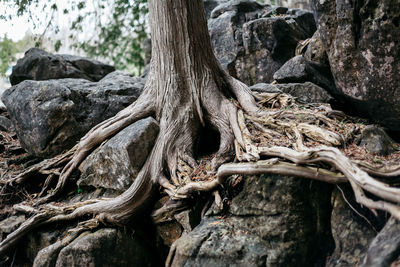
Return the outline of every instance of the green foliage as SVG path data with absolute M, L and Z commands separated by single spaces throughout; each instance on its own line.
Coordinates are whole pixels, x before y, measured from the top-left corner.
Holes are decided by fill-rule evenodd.
M 87 12 L 79 16 L 73 23 L 72 28 L 77 31 L 83 31 L 83 25 L 87 25 L 90 20 L 94 20 L 97 37 L 92 40 L 74 43 L 74 47 L 81 49 L 89 56 L 94 57 L 106 58 L 112 61 L 117 69 L 125 69 L 136 74 L 140 74 L 145 64 L 144 52 L 142 46 L 147 38 L 145 17 L 148 12 L 147 4 L 147 0 L 138 0 L 134 1 L 124 0 L 115 0 L 111 6 L 107 7 L 105 1 L 98 1 L 98 6 L 95 11 Z M 111 10 L 107 20 L 102 19 L 101 15 L 108 13 L 107 9 Z
M 0 37 L 0 76 L 4 77 L 7 70 L 9 66 L 15 63 L 17 53 L 21 53 L 25 51 L 34 45 L 34 40 L 32 36 L 27 36 L 21 40 L 17 42 L 15 42 L 9 38 L 5 35 L 6 36 Z
M 116 68 L 127 70 L 135 74 L 140 74 L 145 64 L 144 54 L 142 46 L 147 38 L 147 30 L 146 16 L 148 12 L 147 4 L 147 0 L 95 0 L 90 2 L 75 0 L 66 0 L 66 4 L 62 6 L 57 0 L 44 1 L 34 0 L 0 0 L 0 2 L 5 3 L 18 10 L 14 13 L 18 16 L 25 14 L 29 14 L 30 22 L 36 27 L 40 26 L 45 29 L 42 34 L 36 38 L 35 46 L 42 47 L 45 32 L 55 34 L 59 32 L 59 25 L 56 25 L 55 15 L 59 9 L 61 14 L 68 15 L 72 18 L 70 25 L 70 32 L 69 36 L 72 41 L 71 47 L 84 52 L 88 56 L 108 61 L 114 64 Z M 64 40 L 53 40 L 54 50 L 57 51 L 62 47 Z M 0 11 L 0 20 L 12 19 L 10 13 Z
M 3 38 L 0 38 L 0 76 L 5 76 L 5 74 L 11 62 L 15 61 L 15 54 L 18 52 L 15 43 L 5 35 Z

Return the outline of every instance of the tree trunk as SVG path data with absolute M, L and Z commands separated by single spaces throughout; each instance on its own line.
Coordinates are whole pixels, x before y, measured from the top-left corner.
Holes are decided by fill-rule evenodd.
M 68 219 L 90 213 L 97 214 L 99 219 L 106 223 L 121 224 L 132 219 L 138 209 L 144 206 L 154 188 L 161 185 L 171 193 L 183 185 L 177 176 L 178 163 L 182 161 L 194 168 L 197 164 L 193 155 L 199 128 L 207 122 L 220 132 L 220 147 L 213 162 L 214 169 L 233 157 L 235 134 L 237 139 L 241 139 L 236 117 L 236 108 L 231 102 L 228 97 L 237 95 L 238 100 L 251 112 L 258 112 L 253 98 L 247 89 L 241 94 L 237 94 L 244 85 L 227 75 L 221 68 L 212 51 L 202 0 L 148 0 L 152 43 L 152 58 L 146 84 L 143 92 L 136 102 L 110 120 L 91 130 L 81 141 L 70 166 L 64 172 L 64 178 L 82 161 L 92 148 L 122 128 L 142 117 L 153 114 L 160 123 L 160 133 L 149 157 L 130 188 L 115 199 L 81 207 L 69 214 Z M 65 214 L 59 219 L 66 219 Z
M 392 203 L 399 203 L 400 190 L 389 186 L 372 178 L 358 166 L 343 155 L 338 149 L 321 146 L 310 149 L 304 146 L 302 139 L 304 135 L 321 144 L 341 145 L 342 136 L 312 125 L 307 120 L 297 125 L 293 122 L 288 123 L 285 118 L 285 112 L 270 112 L 259 109 L 252 94 L 247 86 L 227 74 L 220 66 L 212 51 L 202 0 L 149 0 L 149 6 L 152 43 L 152 58 L 150 64 L 150 69 L 144 91 L 136 101 L 113 117 L 97 125 L 84 136 L 74 150 L 29 170 L 43 169 L 48 173 L 50 167 L 66 160 L 71 159 L 61 172 L 57 185 L 51 193 L 35 204 L 40 204 L 56 196 L 64 187 L 68 178 L 92 150 L 125 127 L 142 118 L 153 115 L 160 123 L 160 133 L 150 154 L 134 182 L 127 191 L 112 200 L 94 200 L 59 209 L 53 205 L 50 211 L 46 207 L 38 212 L 0 243 L 0 256 L 13 246 L 29 231 L 42 224 L 74 219 L 89 214 L 97 217 L 89 222 L 88 228 L 100 222 L 122 225 L 134 219 L 136 214 L 146 208 L 152 192 L 162 186 L 171 198 L 179 199 L 187 197 L 194 191 L 212 190 L 224 182 L 227 176 L 235 172 L 244 174 L 266 172 L 293 174 L 334 183 L 343 182 L 343 176 L 327 171 L 320 171 L 318 163 L 327 163 L 342 172 L 355 191 L 358 202 L 370 208 L 387 211 L 400 220 L 400 208 Z M 239 160 L 256 161 L 262 156 L 282 158 L 295 164 L 277 164 L 278 158 L 267 161 L 226 166 L 219 169 L 215 179 L 203 182 L 192 182 L 181 179 L 182 164 L 194 168 L 198 165 L 195 158 L 197 136 L 201 126 L 210 125 L 220 133 L 220 146 L 212 162 L 214 170 L 233 157 L 235 149 Z M 235 99 L 245 112 L 248 119 L 261 121 L 264 125 L 273 124 L 283 131 L 278 136 L 287 135 L 294 140 L 293 149 L 272 146 L 274 137 L 270 137 L 271 144 L 266 143 L 259 147 L 252 144 L 251 135 L 245 124 L 245 119 L 242 111 L 238 111 L 231 99 Z M 309 110 L 315 117 L 315 123 L 325 122 L 329 126 L 338 122 Z M 387 201 L 375 201 L 366 197 L 364 190 L 382 198 Z M 30 175 L 28 170 L 16 177 L 13 181 L 23 181 Z M 383 172 L 382 176 L 397 176 L 399 169 L 389 172 Z M 316 168 L 307 168 L 300 164 L 309 164 Z M 298 111 L 301 117 L 304 117 L 304 111 Z M 286 115 L 293 119 L 292 114 L 288 111 Z M 382 171 L 372 169 L 376 174 Z M 298 120 L 300 116 L 293 116 Z M 338 126 L 333 128 L 342 129 Z

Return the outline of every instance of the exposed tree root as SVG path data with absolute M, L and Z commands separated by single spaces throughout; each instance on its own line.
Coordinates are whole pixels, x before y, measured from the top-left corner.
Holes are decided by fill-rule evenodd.
M 144 93 L 132 104 L 120 112 L 115 116 L 99 124 L 92 129 L 83 137 L 75 148 L 73 148 L 73 155 L 69 162 L 63 169 L 60 174 L 57 185 L 46 197 L 44 197 L 36 202 L 39 204 L 47 202 L 59 194 L 64 188 L 68 178 L 71 174 L 88 155 L 91 151 L 103 142 L 134 122 L 143 118 L 150 116 L 154 113 L 154 105 L 151 104 L 151 95 L 152 89 L 145 90 Z
M 45 196 L 37 200 L 35 207 L 17 206 L 16 208 L 35 214 L 0 243 L 0 256 L 17 243 L 20 238 L 33 229 L 41 225 L 63 221 L 74 220 L 83 216 L 90 216 L 94 218 L 80 226 L 79 231 L 96 227 L 100 224 L 123 225 L 135 219 L 137 214 L 147 209 L 153 192 L 162 187 L 172 200 L 152 215 L 157 220 L 162 220 L 165 215 L 185 207 L 185 199 L 199 192 L 216 190 L 232 174 L 250 174 L 273 173 L 285 175 L 294 175 L 336 184 L 349 181 L 359 203 L 369 208 L 387 211 L 400 220 L 400 189 L 386 184 L 369 175 L 398 176 L 400 160 L 395 161 L 396 166 L 389 169 L 385 166 L 377 168 L 373 164 L 356 162 L 343 153 L 343 148 L 353 142 L 356 135 L 364 126 L 325 105 L 297 105 L 294 98 L 284 94 L 252 94 L 248 87 L 222 70 L 212 52 L 205 20 L 202 11 L 202 1 L 166 0 L 149 0 L 149 7 L 152 26 L 152 59 L 145 89 L 137 101 L 111 118 L 101 123 L 88 132 L 73 149 L 60 156 L 35 165 L 11 180 L 10 184 L 27 182 L 29 177 L 36 173 L 49 174 L 45 187 L 57 176 L 57 186 Z M 151 152 L 141 170 L 128 190 L 115 198 L 96 200 L 60 207 L 44 203 L 54 199 L 62 192 L 69 178 L 91 151 L 125 127 L 146 116 L 153 116 L 159 122 L 160 133 Z M 211 162 L 205 167 L 195 161 L 198 130 L 205 125 L 212 125 L 220 134 L 220 145 Z M 382 200 L 375 201 L 366 196 L 364 190 Z M 214 193 L 215 200 L 220 206 L 221 198 Z M 235 158 L 241 163 L 225 163 Z M 203 168 L 203 177 L 199 179 L 199 168 Z M 160 25 L 164 25 L 169 31 L 164 30 Z M 45 194 L 45 188 L 39 195 Z
M 245 162 L 223 164 L 216 174 L 214 165 L 209 167 L 209 180 L 199 181 L 189 177 L 199 166 L 193 157 L 192 151 L 195 125 L 184 127 L 183 133 L 175 121 L 180 119 L 175 117 L 173 122 L 160 120 L 162 134 L 158 138 L 152 152 L 132 186 L 117 198 L 109 200 L 96 200 L 62 208 L 46 205 L 38 210 L 29 210 L 37 214 L 27 221 L 15 232 L 9 235 L 0 245 L 0 255 L 16 244 L 23 235 L 41 225 L 61 221 L 72 220 L 85 215 L 92 214 L 97 216 L 88 225 L 99 223 L 121 225 L 132 219 L 140 207 L 144 205 L 155 185 L 160 184 L 174 201 L 167 204 L 153 214 L 155 221 L 163 221 L 166 215 L 188 207 L 178 199 L 185 199 L 197 192 L 212 191 L 225 182 L 228 177 L 234 174 L 254 174 L 271 173 L 309 178 L 335 184 L 350 182 L 359 203 L 373 210 L 377 209 L 387 211 L 400 220 L 400 208 L 395 204 L 400 202 L 400 189 L 391 187 L 373 178 L 361 168 L 366 168 L 371 172 L 387 176 L 398 176 L 398 167 L 394 167 L 390 170 L 375 169 L 372 165 L 351 160 L 336 148 L 323 145 L 340 146 L 352 139 L 351 134 L 344 136 L 335 132 L 338 122 L 314 110 L 304 111 L 286 110 L 282 112 L 272 112 L 266 117 L 245 114 L 229 101 L 221 101 L 220 108 L 205 112 L 207 118 L 216 128 L 225 133 L 221 138 L 221 145 L 217 153 L 218 160 L 213 159 L 213 164 L 226 160 L 226 156 L 235 148 L 237 160 Z M 129 111 L 139 115 L 133 116 L 127 121 L 124 112 L 91 131 L 93 139 L 88 135 L 81 139 L 80 150 L 76 148 L 57 158 L 41 163 L 13 179 L 19 183 L 26 180 L 26 173 L 32 170 L 45 173 L 69 159 L 76 159 L 74 164 L 68 164 L 66 168 L 76 167 L 82 160 L 82 153 L 87 153 L 121 128 L 152 112 L 148 108 L 145 113 L 136 112 L 132 105 Z M 286 95 L 272 97 L 266 96 L 262 103 L 267 104 L 291 105 L 292 100 Z M 383 199 L 379 201 L 372 200 L 365 195 L 365 190 Z M 293 116 L 300 115 L 308 122 L 293 123 Z M 285 147 L 272 145 L 285 139 L 287 143 Z M 168 166 L 168 178 L 163 166 Z M 318 120 L 324 127 L 314 125 Z M 310 148 L 304 144 L 318 145 Z M 274 157 L 266 160 L 259 160 L 262 158 Z M 101 138 L 103 132 L 108 133 Z M 215 114 L 225 114 L 219 117 Z M 20 207 L 19 210 L 28 210 Z M 237 129 L 229 131 L 232 127 Z M 91 228 L 87 226 L 80 229 Z M 253 127 L 251 132 L 248 127 Z M 70 157 L 73 150 L 74 156 Z

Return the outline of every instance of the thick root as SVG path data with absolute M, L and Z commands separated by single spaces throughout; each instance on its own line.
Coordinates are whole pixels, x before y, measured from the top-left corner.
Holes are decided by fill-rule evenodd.
M 63 189 L 68 179 L 72 173 L 79 165 L 88 156 L 91 151 L 106 140 L 114 135 L 124 128 L 141 119 L 149 116 L 154 113 L 154 107 L 151 103 L 150 90 L 146 91 L 132 104 L 113 117 L 99 124 L 93 128 L 83 137 L 75 148 L 71 150 L 74 154 L 66 166 L 62 169 L 56 187 L 47 195 L 37 201 L 37 204 L 45 203 L 57 196 Z
M 133 104 L 112 118 L 93 128 L 79 143 L 76 147 L 65 154 L 37 165 L 14 179 L 13 183 L 23 183 L 34 171 L 50 175 L 45 184 L 49 184 L 55 173 L 60 171 L 60 166 L 70 160 L 61 172 L 57 185 L 52 193 L 40 199 L 38 203 L 46 202 L 60 193 L 71 174 L 94 148 L 126 126 L 142 118 L 155 113 L 160 123 L 160 133 L 151 153 L 131 187 L 118 197 L 108 200 L 96 200 L 62 208 L 49 205 L 39 209 L 19 206 L 20 211 L 24 210 L 37 214 L 27 221 L 17 230 L 0 243 L 0 256 L 15 245 L 22 236 L 40 225 L 76 219 L 86 215 L 94 215 L 95 218 L 78 227 L 78 232 L 95 227 L 101 224 L 123 225 L 135 218 L 136 214 L 145 208 L 154 190 L 160 185 L 171 198 L 164 206 L 152 214 L 156 222 L 169 220 L 175 212 L 187 208 L 186 199 L 198 192 L 212 192 L 225 183 L 227 178 L 234 174 L 255 175 L 266 173 L 303 177 L 335 184 L 350 182 L 359 203 L 373 210 L 377 209 L 387 211 L 400 220 L 400 189 L 388 185 L 369 175 L 374 175 L 387 177 L 399 175 L 399 167 L 378 169 L 373 166 L 353 161 L 344 155 L 337 147 L 342 147 L 353 140 L 359 129 L 356 123 L 347 129 L 337 122 L 337 117 L 343 118 L 343 114 L 334 112 L 329 107 L 309 105 L 309 110 L 296 109 L 294 99 L 286 95 L 274 94 L 261 94 L 257 96 L 259 103 L 273 109 L 286 107 L 290 109 L 275 111 L 266 111 L 258 106 L 252 93 L 244 84 L 230 77 L 225 79 L 243 110 L 237 108 L 237 103 L 229 100 L 219 89 L 218 82 L 211 79 L 212 75 L 206 75 L 202 83 L 202 91 L 193 90 L 180 99 L 172 94 L 157 95 L 157 107 L 150 105 L 154 92 L 147 91 Z M 209 179 L 200 180 L 192 179 L 193 174 L 200 167 L 194 156 L 193 150 L 198 130 L 206 122 L 210 123 L 220 133 L 220 145 L 210 167 L 206 172 Z M 364 190 L 382 199 L 378 201 L 372 200 L 365 195 Z M 222 201 L 218 193 L 214 193 L 214 201 L 222 208 Z M 235 154 L 240 163 L 224 163 L 231 160 Z M 193 101 L 190 96 L 198 100 Z
M 268 160 L 260 160 L 256 162 L 229 163 L 221 166 L 218 170 L 217 175 L 219 183 L 223 184 L 226 178 L 232 175 L 238 174 L 245 175 L 256 175 L 268 173 L 275 174 L 291 176 L 297 176 L 330 183 L 335 184 L 344 183 L 348 181 L 342 174 L 314 167 L 302 166 L 295 164 L 281 161 L 277 158 L 273 158 Z
M 219 171 L 219 178 L 226 169 L 233 171 L 227 173 L 232 175 L 234 170 L 242 174 L 259 174 L 265 172 L 300 176 L 335 183 L 349 181 L 356 195 L 357 201 L 373 210 L 378 209 L 386 211 L 399 218 L 400 188 L 392 187 L 370 176 L 369 173 L 378 174 L 382 176 L 398 175 L 399 166 L 390 169 L 377 169 L 367 164 L 361 167 L 343 154 L 339 149 L 331 146 L 342 146 L 354 137 L 354 125 L 345 137 L 331 130 L 343 129 L 337 122 L 312 110 L 309 112 L 293 110 L 295 111 L 286 111 L 274 116 L 264 117 L 246 116 L 250 124 L 257 122 L 257 127 L 268 140 L 256 145 L 252 140 L 253 136 L 248 129 L 242 113 L 238 111 L 238 118 L 245 141 L 245 145 L 241 147 L 236 145 L 236 153 L 239 160 L 252 161 L 251 155 L 255 157 L 278 157 L 286 161 L 291 161 L 297 165 L 291 166 L 286 162 L 277 163 L 277 159 L 252 163 L 242 163 L 234 165 L 222 166 Z M 291 145 L 294 149 L 281 146 L 275 146 L 267 143 L 274 144 L 273 137 L 268 130 L 267 127 L 280 134 L 288 137 L 287 146 Z M 304 166 L 311 166 L 316 164 L 322 168 L 326 163 L 340 173 L 336 174 L 322 175 L 320 169 L 312 169 Z M 384 200 L 382 201 L 374 201 L 365 196 L 363 189 Z M 311 148 L 305 145 L 303 136 L 319 144 Z M 310 124 L 318 121 L 322 123 L 325 127 Z M 270 97 L 266 102 L 273 101 Z M 330 109 L 324 109 L 328 113 Z

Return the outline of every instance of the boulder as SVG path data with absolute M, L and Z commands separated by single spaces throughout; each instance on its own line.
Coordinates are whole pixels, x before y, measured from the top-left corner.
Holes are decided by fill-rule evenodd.
M 319 31 L 317 30 L 309 41 L 309 42 L 305 51 L 303 55 L 305 59 L 324 65 L 329 66 L 329 61 L 321 39 Z
M 336 89 L 333 78 L 330 71 L 329 66 L 313 62 L 306 59 L 301 55 L 299 55 L 294 57 L 285 63 L 279 70 L 274 73 L 273 78 L 279 83 L 302 83 L 308 81 L 313 83 L 325 89 L 330 93 L 334 95 L 336 94 Z
M 198 226 L 192 231 L 178 239 L 174 244 L 176 249 L 172 262 L 172 266 L 314 266 L 324 261 L 332 241 L 329 228 L 330 208 L 330 186 L 302 179 L 272 175 L 244 176 L 243 190 L 233 198 L 225 216 L 212 213 L 204 218 Z
M 22 59 L 19 59 L 13 69 L 10 79 L 11 84 L 15 85 L 25 80 L 43 80 L 67 78 L 80 78 L 92 81 L 98 81 L 111 72 L 115 71 L 114 67 L 89 58 L 69 55 L 55 55 L 38 48 L 32 48 L 27 51 Z
M 385 156 L 395 151 L 393 146 L 394 142 L 386 133 L 383 129 L 375 126 L 368 126 L 361 132 L 360 140 L 358 145 L 367 148 L 368 152 L 380 155 Z
M 82 172 L 81 177 L 78 181 L 78 186 L 92 186 L 96 188 L 103 188 L 121 192 L 125 191 L 131 184 L 140 170 L 152 148 L 159 131 L 159 127 L 157 121 L 150 117 L 136 122 L 121 131 L 109 140 L 102 146 L 97 149 L 88 156 L 82 165 Z
M 59 267 L 64 266 L 159 266 L 159 258 L 155 250 L 150 246 L 136 233 L 128 234 L 119 231 L 121 230 L 105 228 L 92 233 L 85 232 L 64 247 L 59 242 L 52 245 L 41 250 L 35 259 L 33 266 L 55 266 Z
M 234 0 L 217 6 L 212 12 L 208 24 L 212 45 L 216 56 L 224 68 L 228 70 L 230 74 L 236 77 L 245 83 L 250 85 L 261 82 L 271 82 L 274 74 L 284 63 L 295 55 L 295 51 L 297 44 L 300 40 L 306 39 L 312 36 L 316 29 L 314 19 L 311 12 L 295 9 L 289 9 L 281 7 L 272 7 L 268 5 L 263 5 L 255 1 Z
M 223 3 L 225 3 L 229 1 L 230 0 L 204 0 L 203 2 L 205 14 L 206 15 L 206 19 L 209 19 L 212 11 L 213 11 L 214 8 Z
M 314 12 L 322 42 L 327 52 L 332 72 L 338 91 L 353 102 L 353 108 L 360 113 L 389 128 L 394 131 L 400 131 L 400 91 L 397 87 L 400 83 L 400 6 L 397 1 L 390 0 L 374 1 L 314 0 L 310 0 Z
M 355 202 L 351 188 L 341 186 L 341 189 L 346 198 L 346 201 L 343 197 L 342 193 L 338 190 L 334 190 L 332 197 L 333 209 L 331 219 L 332 234 L 335 241 L 335 249 L 333 253 L 327 260 L 326 267 L 339 267 L 356 266 L 359 264 L 366 254 L 370 243 L 374 238 L 376 234 L 373 227 L 365 220 L 366 216 L 363 219 L 359 214 L 362 212 L 359 205 Z M 347 204 L 349 203 L 358 210 L 358 214 Z
M 400 224 L 398 220 L 393 217 L 388 220 L 385 226 L 373 240 L 368 250 L 367 255 L 360 266 L 365 267 L 373 267 L 398 266 L 400 254 Z M 397 260 L 397 264 L 391 264 L 396 260 Z
M 249 87 L 252 91 L 260 93 L 284 93 L 278 88 L 277 84 L 276 84 L 258 83 Z
M 0 242 L 2 239 L 3 234 L 8 234 L 12 232 L 18 228 L 25 220 L 25 216 L 23 215 L 19 215 L 21 216 L 10 216 L 9 218 L 5 219 L 0 222 Z
M 0 116 L 0 131 L 7 131 L 5 132 L 13 131 L 14 129 L 14 127 L 11 121 L 11 120 L 4 116 Z
M 65 79 L 42 81 L 24 81 L 10 88 L 4 92 L 2 99 L 6 106 L 22 147 L 31 154 L 40 157 L 50 157 L 70 148 L 88 131 L 95 125 L 112 116 L 136 100 L 144 86 L 144 80 L 140 78 L 135 78 L 121 72 L 117 71 L 108 75 L 98 82 L 92 82 L 82 79 Z
M 261 92 L 273 93 L 278 92 L 282 92 L 290 95 L 296 98 L 297 101 L 301 103 L 329 103 L 333 99 L 326 90 L 310 82 L 303 83 L 298 83 L 276 84 L 268 84 L 262 83 L 251 86 L 250 89 L 254 91 Z
M 25 240 L 23 248 L 19 253 L 19 264 L 23 265 L 23 263 L 30 263 L 27 265 L 32 265 L 36 258 L 38 258 L 38 254 L 43 248 L 47 248 L 59 240 L 61 240 L 67 236 L 65 232 L 63 236 L 62 231 L 49 228 L 39 227 L 37 230 L 28 234 Z M 50 265 L 42 264 L 34 264 L 34 266 L 44 266 L 53 267 L 54 263 Z M 50 262 L 51 257 L 45 260 Z

